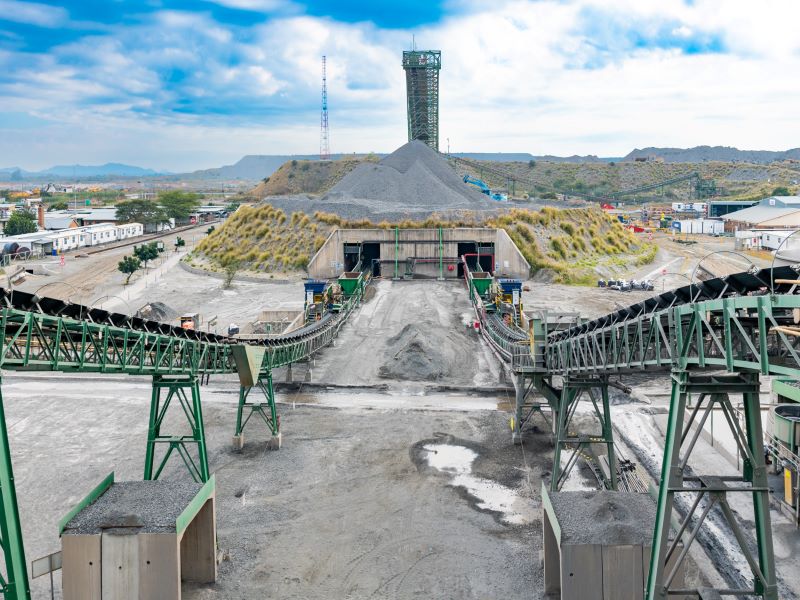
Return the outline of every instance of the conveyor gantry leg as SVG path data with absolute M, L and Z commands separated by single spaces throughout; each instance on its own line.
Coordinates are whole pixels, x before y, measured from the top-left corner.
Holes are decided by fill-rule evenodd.
M 769 494 L 763 444 L 759 399 L 759 379 L 756 373 L 712 377 L 693 376 L 684 371 L 672 373 L 672 389 L 669 415 L 647 589 L 647 600 L 667 599 L 673 592 L 671 585 L 683 561 L 710 511 L 718 506 L 751 570 L 753 582 L 751 589 L 725 590 L 724 595 L 751 595 L 770 600 L 778 599 L 769 509 Z M 688 463 L 707 418 L 716 406 L 723 414 L 743 459 L 742 476 L 700 475 L 685 474 Z M 751 544 L 738 522 L 727 500 L 727 495 L 733 493 L 752 494 L 757 552 L 755 556 L 750 549 Z M 675 494 L 683 494 L 690 499 L 685 517 L 680 523 L 675 537 L 670 539 L 671 522 L 675 514 Z M 743 394 L 743 431 L 729 397 L 731 393 Z M 688 402 L 694 393 L 699 396 L 686 425 L 684 421 Z M 700 421 L 692 432 L 692 425 L 701 413 Z M 687 595 L 697 595 L 699 590 L 690 590 Z
M 564 378 L 556 419 L 556 438 L 551 479 L 551 491 L 558 491 L 579 459 L 592 444 L 605 444 L 609 468 L 609 475 L 601 475 L 606 489 L 617 490 L 617 468 L 614 448 L 613 431 L 610 420 L 610 415 L 607 377 L 596 380 L 571 380 Z M 587 395 L 592 404 L 594 412 L 601 427 L 600 434 L 570 434 L 570 426 L 582 395 Z M 571 448 L 571 452 L 564 468 L 561 467 L 561 453 L 563 448 Z M 596 392 L 599 388 L 601 405 L 598 405 Z
M 512 437 L 513 444 L 522 444 L 522 434 L 526 424 L 532 423 L 536 413 L 541 414 L 542 418 L 547 425 L 548 431 L 551 431 L 553 426 L 544 411 L 543 403 L 535 400 L 533 395 L 535 390 L 536 380 L 532 377 L 528 378 L 524 373 L 517 373 L 514 381 L 515 387 L 515 415 L 511 423 Z
M 176 452 L 181 458 L 195 481 L 202 482 L 208 481 L 209 471 L 199 387 L 198 376 L 171 377 L 158 375 L 153 377 L 153 385 L 144 476 L 145 480 L 158 479 L 172 453 Z M 176 398 L 181 407 L 191 430 L 191 434 L 173 435 L 162 434 L 162 427 L 170 407 Z M 157 445 L 166 445 L 167 449 L 154 469 Z M 196 452 L 190 452 L 190 446 L 196 446 Z M 165 396 L 162 400 L 162 391 L 167 391 Z
M 234 438 L 234 446 L 240 450 L 244 444 L 243 430 L 253 415 L 258 414 L 265 423 L 271 435 L 269 449 L 279 449 L 281 444 L 280 421 L 276 410 L 272 376 L 271 370 L 264 375 L 259 376 L 256 386 L 250 387 L 241 386 L 240 390 L 235 433 Z M 259 389 L 266 398 L 266 402 L 247 402 L 249 395 L 254 387 Z
M 0 543 L 2 547 L 4 558 L 4 569 L 0 570 L 0 591 L 6 600 L 30 600 L 30 593 L 22 534 L 17 502 L 9 443 L 2 396 L 0 391 L 0 501 L 2 505 L 0 513 Z

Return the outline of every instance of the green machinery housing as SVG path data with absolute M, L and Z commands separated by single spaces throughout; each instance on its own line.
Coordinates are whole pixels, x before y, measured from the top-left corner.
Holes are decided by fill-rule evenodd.
M 441 67 L 441 50 L 419 50 L 403 51 L 402 63 L 406 76 L 408 135 L 408 141 L 421 140 L 438 153 L 439 145 L 439 75 Z

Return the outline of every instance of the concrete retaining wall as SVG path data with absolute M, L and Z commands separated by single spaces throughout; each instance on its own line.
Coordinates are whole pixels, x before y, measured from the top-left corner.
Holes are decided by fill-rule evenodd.
M 337 277 L 344 269 L 344 244 L 379 243 L 382 263 L 382 276 L 395 277 L 395 259 L 397 263 L 397 275 L 402 277 L 409 259 L 416 258 L 414 275 L 424 277 L 436 277 L 440 276 L 439 253 L 439 229 L 337 229 L 331 233 L 325 243 L 309 262 L 308 271 L 311 277 L 323 279 Z M 482 244 L 494 244 L 495 252 L 496 270 L 508 276 L 526 279 L 529 275 L 530 266 L 504 230 L 488 228 L 448 228 L 442 230 L 442 257 L 447 258 L 458 258 L 458 243 L 475 242 Z M 449 270 L 446 261 L 441 274 L 446 278 L 458 277 L 457 268 Z M 426 259 L 431 262 L 419 262 Z

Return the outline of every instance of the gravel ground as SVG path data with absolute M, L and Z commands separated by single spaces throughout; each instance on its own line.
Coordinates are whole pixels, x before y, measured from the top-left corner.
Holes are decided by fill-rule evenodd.
M 540 546 L 541 532 L 539 518 L 524 525 L 507 525 L 496 513 L 482 509 L 464 488 L 452 485 L 451 478 L 425 465 L 419 449 L 426 444 L 459 444 L 478 453 L 472 474 L 515 490 L 538 511 L 542 471 L 549 471 L 552 446 L 544 439 L 534 440 L 523 450 L 509 443 L 506 414 L 495 410 L 452 410 L 338 409 L 323 405 L 327 392 L 317 392 L 319 406 L 280 404 L 284 446 L 278 451 L 267 451 L 268 432 L 255 419 L 247 426 L 245 450 L 239 455 L 231 450 L 237 382 L 216 378 L 201 390 L 211 471 L 216 474 L 219 546 L 226 556 L 216 586 L 185 586 L 184 599 L 319 598 L 536 598 L 541 588 Z M 3 391 L 28 560 L 59 549 L 57 521 L 113 469 L 121 481 L 142 477 L 150 390 L 148 378 L 101 376 L 60 376 L 7 373 Z M 183 466 L 177 458 L 169 463 L 164 476 L 171 481 L 189 481 Z M 33 598 L 49 597 L 49 584 L 44 577 L 33 581 Z M 167 428 L 177 426 L 180 408 L 167 417 Z
M 471 388 L 496 387 L 501 379 L 501 366 L 477 332 L 467 326 L 473 319 L 473 312 L 463 282 L 378 280 L 373 284 L 374 296 L 360 307 L 340 333 L 335 345 L 347 351 L 324 351 L 315 361 L 312 380 L 319 384 L 372 386 L 384 382 L 390 387 L 407 389 L 428 387 L 432 384 L 462 386 Z M 423 357 L 419 353 L 420 345 L 430 352 Z

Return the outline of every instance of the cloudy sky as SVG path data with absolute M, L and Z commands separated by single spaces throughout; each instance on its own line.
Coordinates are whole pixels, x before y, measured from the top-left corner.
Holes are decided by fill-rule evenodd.
M 415 37 L 418 48 L 442 49 L 440 138 L 454 151 L 523 151 L 532 153 L 622 155 L 637 146 L 731 145 L 746 149 L 783 149 L 800 146 L 800 3 L 795 0 L 566 0 L 562 1 L 448 0 L 371 1 L 219 0 L 63 0 L 56 2 L 0 0 L 0 167 L 15 166 L 33 170 L 57 164 L 121 162 L 176 171 L 231 164 L 245 154 L 316 153 L 319 149 L 320 59 L 328 56 L 332 152 L 390 151 L 406 141 L 405 94 L 401 55 Z

